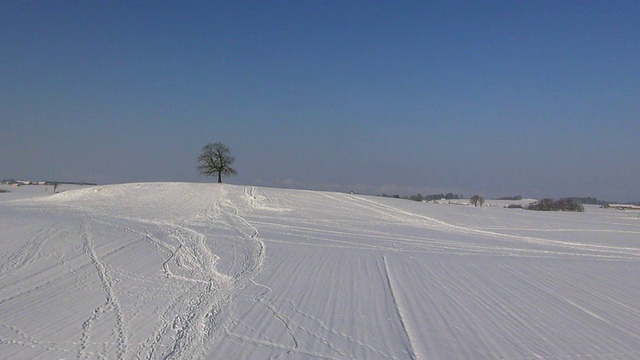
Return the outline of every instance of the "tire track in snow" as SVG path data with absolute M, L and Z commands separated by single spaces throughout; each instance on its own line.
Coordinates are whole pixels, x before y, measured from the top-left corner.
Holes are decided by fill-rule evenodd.
M 396 315 L 399 321 L 407 342 L 406 345 L 406 351 L 409 359 L 417 359 L 419 358 L 414 349 L 414 343 L 420 343 L 414 337 L 411 332 L 407 322 L 408 317 L 404 315 L 404 307 L 401 301 L 396 295 L 396 290 L 394 290 L 394 284 L 389 273 L 389 269 L 386 258 L 383 254 L 382 256 L 383 269 L 384 280 L 389 291 Z

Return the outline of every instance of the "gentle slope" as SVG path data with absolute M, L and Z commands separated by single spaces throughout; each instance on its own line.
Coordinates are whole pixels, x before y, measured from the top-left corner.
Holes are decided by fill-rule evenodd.
M 230 185 L 174 183 L 143 183 L 92 187 L 46 196 L 13 201 L 0 201 L 0 358 L 100 358 L 115 359 L 204 358 L 227 359 L 307 358 L 352 359 L 558 359 L 590 357 L 606 359 L 640 358 L 640 221 L 633 213 L 587 207 L 586 213 L 544 213 L 519 210 L 426 204 L 392 199 L 334 193 L 246 187 Z

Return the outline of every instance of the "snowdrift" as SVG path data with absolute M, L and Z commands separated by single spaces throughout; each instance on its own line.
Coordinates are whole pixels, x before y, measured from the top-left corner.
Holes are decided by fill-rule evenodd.
M 89 187 L 47 196 L 0 202 L 0 358 L 209 359 L 535 359 L 580 358 L 627 359 L 640 357 L 640 219 L 627 213 L 588 207 L 585 213 L 541 213 L 517 210 L 427 204 L 393 199 L 333 193 L 209 184 L 171 183 L 146 183 Z

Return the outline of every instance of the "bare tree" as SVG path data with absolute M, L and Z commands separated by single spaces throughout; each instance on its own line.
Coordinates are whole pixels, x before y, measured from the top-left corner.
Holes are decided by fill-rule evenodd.
M 236 174 L 236 170 L 232 166 L 235 160 L 227 146 L 219 142 L 214 143 L 210 143 L 204 146 L 198 159 L 199 164 L 197 169 L 199 173 L 207 176 L 211 176 L 217 174 L 218 183 L 222 183 L 222 175 L 226 175 L 230 176 Z
M 470 204 L 476 206 L 477 206 L 479 201 L 481 197 L 478 195 L 473 195 L 469 200 Z

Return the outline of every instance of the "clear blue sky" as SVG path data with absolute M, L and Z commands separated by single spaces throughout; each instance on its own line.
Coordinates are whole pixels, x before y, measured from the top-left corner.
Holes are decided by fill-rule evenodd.
M 6 1 L 0 2 L 0 177 L 86 181 L 105 183 L 143 181 L 210 181 L 196 174 L 196 159 L 203 144 L 219 141 L 228 145 L 236 157 L 238 176 L 227 179 L 233 183 L 374 193 L 428 194 L 442 191 L 490 196 L 522 195 L 534 197 L 589 196 L 612 200 L 640 200 L 640 1 L 257 1 L 253 2 L 133 1 Z

